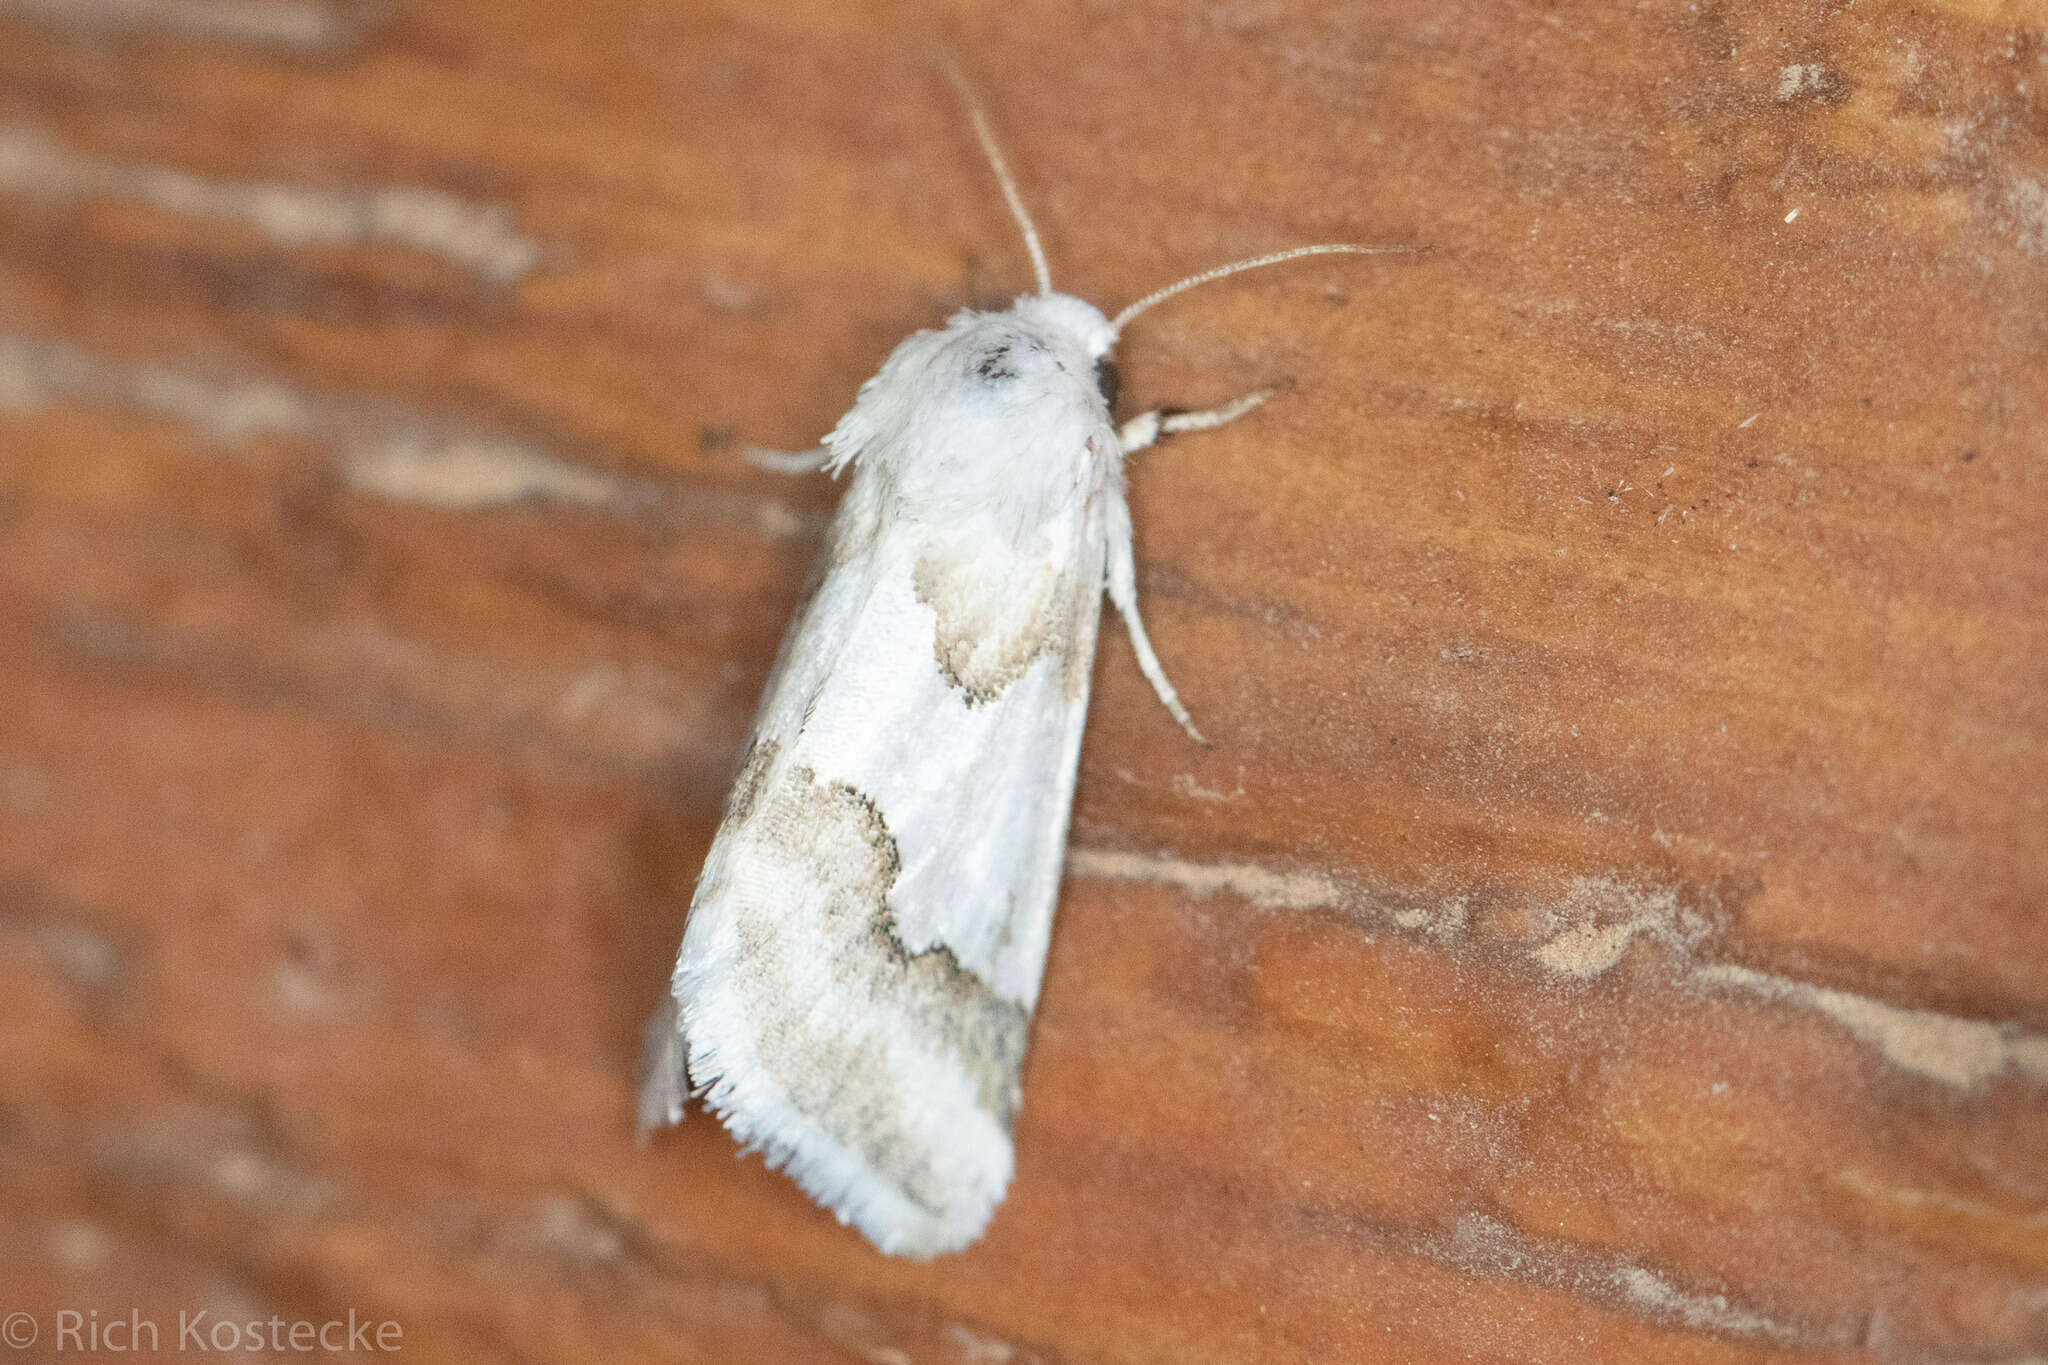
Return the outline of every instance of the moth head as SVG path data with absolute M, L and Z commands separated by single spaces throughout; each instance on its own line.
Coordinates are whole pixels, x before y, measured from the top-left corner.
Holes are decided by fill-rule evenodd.
M 1018 319 L 1053 342 L 1057 349 L 1074 354 L 1090 371 L 1106 407 L 1115 407 L 1118 376 L 1112 353 L 1118 330 L 1100 310 L 1082 299 L 1058 293 L 1024 295 L 1016 300 L 1013 310 Z
M 1015 302 L 1013 311 L 1023 320 L 1038 326 L 1079 351 L 1092 365 L 1110 356 L 1117 339 L 1117 329 L 1099 309 L 1082 299 L 1061 293 L 1021 295 Z
M 988 125 L 986 112 L 951 53 L 941 45 L 938 54 L 943 70 L 962 98 L 977 138 L 1021 234 L 1032 264 L 1038 292 L 1018 299 L 1012 312 L 1058 332 L 1060 341 L 1073 343 L 1089 364 L 1106 407 L 1114 408 L 1119 378 L 1111 354 L 1122 328 L 1143 312 L 1191 288 L 1239 273 L 1307 256 L 1330 254 L 1373 254 L 1407 252 L 1416 248 L 1366 246 L 1354 243 L 1329 243 L 1300 246 L 1222 265 L 1182 279 L 1146 295 L 1110 318 L 1083 300 L 1054 292 L 1044 248 L 1006 161 Z

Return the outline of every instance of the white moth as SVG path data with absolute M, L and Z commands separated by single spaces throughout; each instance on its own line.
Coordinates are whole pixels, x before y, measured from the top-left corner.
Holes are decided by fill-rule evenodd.
M 742 768 L 697 886 L 669 998 L 649 1027 L 642 1128 L 678 1123 L 688 1094 L 698 1094 L 736 1136 L 885 1252 L 927 1259 L 979 1238 L 1010 1183 L 1026 1039 L 1047 958 L 1104 590 L 1125 621 L 1138 663 L 1170 714 L 1201 739 L 1153 651 L 1140 617 L 1122 462 L 1166 433 L 1216 427 L 1256 407 L 1264 392 L 1204 413 L 1147 413 L 1114 427 L 1112 346 L 1137 314 L 1195 284 L 1302 255 L 1394 249 L 1337 244 L 1303 247 L 1211 270 L 1145 297 L 1112 319 L 1081 299 L 1053 292 L 1041 245 L 979 107 L 961 84 L 978 137 L 1026 241 L 1039 288 L 999 314 L 965 311 L 900 343 L 816 452 L 770 458 L 781 469 L 854 470 L 831 530 L 816 588 L 789 631 L 760 706 Z

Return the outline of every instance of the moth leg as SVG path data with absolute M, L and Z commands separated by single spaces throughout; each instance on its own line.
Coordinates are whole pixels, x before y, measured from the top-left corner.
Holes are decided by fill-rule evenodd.
M 1196 743 L 1207 744 L 1167 677 L 1149 639 L 1138 608 L 1132 531 L 1128 506 L 1122 496 L 1114 496 L 1109 507 L 1107 589 L 1109 597 L 1125 621 L 1141 671 L 1150 682 L 1163 705 Z
M 663 1000 L 643 1029 L 642 1086 L 638 1109 L 638 1134 L 643 1146 L 657 1130 L 681 1123 L 689 1090 L 682 1033 L 674 996 L 665 990 Z
M 1132 530 L 1127 502 L 1120 496 L 1113 499 L 1110 511 L 1108 576 L 1108 595 L 1124 619 L 1143 675 L 1151 682 L 1161 702 L 1196 743 L 1207 744 L 1167 677 L 1145 630 L 1137 603 Z M 1136 416 L 1119 427 L 1118 442 L 1125 456 L 1155 444 L 1162 436 L 1181 432 L 1212 429 L 1240 418 L 1272 397 L 1271 389 L 1254 392 L 1217 408 L 1191 412 L 1156 410 Z
M 1213 429 L 1242 417 L 1272 397 L 1273 390 L 1260 390 L 1216 408 L 1191 412 L 1184 412 L 1161 409 L 1141 414 L 1125 422 L 1118 430 L 1119 444 L 1126 455 L 1153 445 L 1163 436 L 1181 432 Z
M 794 475 L 810 474 L 822 470 L 833 459 L 832 450 L 823 446 L 803 452 L 788 452 L 746 445 L 740 452 L 742 459 L 754 467 L 773 472 Z

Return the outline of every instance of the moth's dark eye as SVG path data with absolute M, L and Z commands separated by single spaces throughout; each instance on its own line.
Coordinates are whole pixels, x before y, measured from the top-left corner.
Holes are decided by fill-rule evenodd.
M 1118 396 L 1119 380 L 1118 370 L 1112 357 L 1106 355 L 1097 360 L 1095 367 L 1095 376 L 1098 387 L 1107 405 L 1113 409 Z
M 1018 378 L 1018 371 L 1011 359 L 1012 344 L 1006 341 L 992 344 L 978 356 L 974 364 L 974 372 L 981 379 L 992 384 L 999 384 Z

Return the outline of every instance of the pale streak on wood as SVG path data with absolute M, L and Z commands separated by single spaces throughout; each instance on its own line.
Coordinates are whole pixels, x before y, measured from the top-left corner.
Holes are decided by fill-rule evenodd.
M 2018 1249 L 2037 1265 L 2048 1264 L 2048 1213 L 2037 1209 L 2021 1213 L 1945 1191 L 1896 1186 L 1874 1178 L 1852 1166 L 1831 1173 L 1830 1182 L 1871 1205 L 1899 1210 L 1910 1215 L 1933 1213 L 1987 1232 L 1991 1241 Z
M 1734 964 L 1720 963 L 1700 966 L 1692 976 L 1704 984 L 1736 987 L 1773 999 L 1799 1004 L 1828 1016 L 1861 1041 L 1878 1049 L 1892 1064 L 1952 1087 L 1967 1089 L 1982 1085 L 2010 1067 L 2028 1072 L 2038 1079 L 2048 1081 L 2048 1039 L 2025 1033 L 2017 1025 L 1965 1018 L 1889 1004 L 1872 998 L 1782 977 Z
M 1519 945 L 1544 971 L 1569 980 L 1589 980 L 1616 966 L 1635 938 L 1655 940 L 1671 953 L 1679 979 L 1698 985 L 1739 988 L 1776 1001 L 1818 1010 L 1901 1069 L 1958 1089 L 1972 1089 L 2011 1069 L 2048 1082 L 2048 1037 L 2027 1032 L 2017 1024 L 1971 1019 L 1899 1005 L 1711 959 L 1700 952 L 1711 932 L 1704 920 L 1681 906 L 1674 890 L 1608 876 L 1573 878 L 1553 903 L 1530 906 L 1532 921 L 1548 927 L 1540 941 Z M 1463 913 L 1428 912 L 1426 897 L 1379 897 L 1320 871 L 1281 872 L 1244 863 L 1198 863 L 1170 856 L 1076 847 L 1067 856 L 1072 876 L 1170 884 L 1197 896 L 1230 893 L 1262 909 L 1323 910 L 1371 913 L 1403 929 L 1422 929 L 1439 936 L 1465 933 Z
M 298 1164 L 249 1114 L 202 1101 L 157 1110 L 143 1119 L 100 1124 L 85 1138 L 98 1167 L 111 1168 L 135 1183 L 163 1182 L 210 1195 L 239 1208 L 287 1218 L 310 1218 L 330 1209 L 338 1193 L 334 1180 Z
M 8 897 L 12 904 L 0 906 L 0 961 L 18 954 L 36 960 L 58 978 L 78 989 L 97 990 L 114 983 L 124 970 L 125 956 L 117 943 L 80 918 L 34 905 L 35 898 L 23 895 L 17 886 Z
M 626 1234 L 609 1220 L 596 1216 L 596 1211 L 584 1200 L 560 1191 L 551 1191 L 540 1197 L 532 1218 L 520 1229 L 534 1245 L 577 1265 L 617 1265 L 627 1253 Z
M 808 539 L 820 531 L 820 519 L 763 496 L 675 490 L 598 470 L 527 443 L 470 431 L 441 419 L 374 402 L 315 399 L 271 379 L 207 379 L 163 366 L 108 361 L 63 342 L 0 333 L 0 411 L 31 412 L 72 400 L 184 422 L 210 441 L 229 446 L 264 436 L 282 436 L 333 451 L 341 480 L 353 490 L 383 499 L 447 510 L 482 510 L 536 499 L 625 515 L 659 504 L 746 527 L 774 542 Z
M 324 52 L 353 45 L 363 33 L 362 9 L 320 4 L 310 0 L 0 0 L 0 17 L 15 17 L 72 31 L 155 31 L 310 53 Z
M 1347 899 L 1346 889 L 1324 874 L 1281 872 L 1244 863 L 1199 863 L 1175 857 L 1105 849 L 1073 848 L 1067 856 L 1067 872 L 1072 875 L 1099 879 L 1166 882 L 1180 887 L 1199 897 L 1225 891 L 1263 909 L 1312 909 L 1337 907 Z
M 209 380 L 166 367 L 108 362 L 64 343 L 0 335 L 0 407 L 29 412 L 64 400 L 81 400 L 185 422 L 213 442 L 232 444 L 271 434 L 342 448 L 341 478 L 360 492 L 447 509 L 491 507 L 533 497 L 597 507 L 643 505 L 653 497 L 652 488 L 574 465 L 524 444 L 460 432 L 427 420 L 345 411 L 345 405 L 320 402 L 272 380 Z
M 66 649 L 131 668 L 162 669 L 232 696 L 291 701 L 342 715 L 364 717 L 386 728 L 444 734 L 521 753 L 551 755 L 708 787 L 730 774 L 730 752 L 706 737 L 718 734 L 712 700 L 655 666 L 622 670 L 609 661 L 542 667 L 527 659 L 509 670 L 501 658 L 432 647 L 367 622 L 313 627 L 268 622 L 245 626 L 234 636 L 164 628 L 102 616 L 80 616 L 56 621 L 54 633 Z
M 872 1316 L 850 1305 L 834 1304 L 823 1308 L 817 1315 L 817 1325 L 824 1336 L 872 1365 L 913 1365 L 912 1359 L 906 1352 L 884 1340 L 887 1331 Z
M 312 405 L 287 386 L 263 381 L 232 383 L 206 382 L 168 368 L 103 361 L 69 345 L 25 336 L 0 334 L 0 410 L 29 413 L 67 401 L 83 401 L 136 410 L 190 424 L 212 442 L 234 443 L 267 433 L 310 437 L 315 423 Z
M 1785 1346 L 1812 1347 L 1847 1334 L 1841 1329 L 1817 1331 L 1783 1321 L 1721 1293 L 1686 1290 L 1648 1267 L 1624 1257 L 1532 1235 L 1485 1213 L 1472 1212 L 1459 1216 L 1450 1235 L 1421 1238 L 1414 1249 L 1433 1261 L 1488 1278 L 1526 1283 L 1607 1304 L 1613 1308 L 1687 1330 L 1731 1337 L 1761 1339 Z
M 961 1324 L 949 1324 L 941 1329 L 940 1336 L 952 1351 L 958 1365 L 1009 1365 L 1017 1359 L 1018 1349 L 1008 1343 L 982 1334 Z
M 355 456 L 342 465 L 342 478 L 351 488 L 392 500 L 451 510 L 497 506 L 534 499 L 600 508 L 634 501 L 631 488 L 613 476 L 571 464 L 525 446 L 473 437 L 458 437 L 438 442 L 393 441 Z
M 1547 937 L 1530 952 L 1536 963 L 1557 977 L 1591 980 L 1618 964 L 1631 943 L 1639 938 L 1651 939 L 1684 955 L 1705 939 L 1709 927 L 1701 917 L 1681 905 L 1675 889 L 1611 874 L 1570 878 L 1557 898 L 1541 908 Z
M 212 179 L 173 167 L 103 160 L 59 146 L 33 129 L 0 126 L 0 191 L 46 198 L 102 198 L 133 202 L 170 213 L 245 224 L 284 246 L 396 246 L 430 255 L 499 287 L 515 284 L 542 260 L 541 243 L 519 232 L 509 207 L 467 200 L 433 188 L 406 185 L 332 189 L 268 182 Z
M 1623 1265 L 1614 1272 L 1620 1289 L 1631 1300 L 1656 1316 L 1681 1322 L 1689 1328 L 1747 1336 L 1762 1336 L 1778 1340 L 1791 1340 L 1794 1335 L 1780 1325 L 1733 1302 L 1722 1294 L 1704 1295 L 1686 1293 L 1661 1276 L 1641 1266 Z
M 2022 248 L 2034 255 L 2048 254 L 2048 178 L 2032 179 L 2021 178 L 2010 182 L 2003 205 L 2007 227 Z

